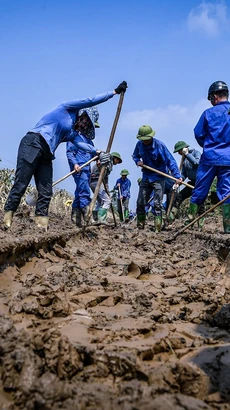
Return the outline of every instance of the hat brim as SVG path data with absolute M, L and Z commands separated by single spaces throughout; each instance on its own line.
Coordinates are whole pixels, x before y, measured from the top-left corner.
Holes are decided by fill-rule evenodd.
M 187 143 L 186 145 L 178 149 L 173 151 L 173 153 L 177 153 L 178 152 L 184 148 L 188 148 L 189 146 Z
M 135 137 L 138 139 L 143 141 L 148 140 L 154 137 L 155 133 L 154 129 L 152 132 L 145 136 L 139 135 L 139 134 Z

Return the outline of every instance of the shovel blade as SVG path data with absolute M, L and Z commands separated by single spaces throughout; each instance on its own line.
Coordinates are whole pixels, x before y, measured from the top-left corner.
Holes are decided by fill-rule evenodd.
M 25 201 L 27 205 L 32 206 L 36 206 L 37 198 L 37 192 L 30 192 L 32 193 L 28 193 L 26 196 Z

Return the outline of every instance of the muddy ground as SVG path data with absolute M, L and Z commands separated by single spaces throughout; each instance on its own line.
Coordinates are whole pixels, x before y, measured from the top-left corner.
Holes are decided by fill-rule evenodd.
M 69 217 L 59 218 L 51 215 L 49 232 L 45 233 L 35 231 L 33 217 L 29 214 L 19 213 L 14 217 L 13 226 L 9 231 L 0 230 L 0 403 L 0 410 L 54 410 L 59 409 L 72 410 L 163 410 L 167 409 L 182 410 L 230 409 L 230 258 L 229 253 L 230 235 L 223 235 L 220 216 L 207 217 L 203 232 L 193 229 L 179 236 L 171 243 L 166 242 L 180 225 L 178 220 L 174 226 L 159 234 L 153 233 L 153 222 L 149 221 L 145 231 L 137 231 L 134 223 L 123 227 L 103 226 L 89 227 L 83 232 L 71 224 Z

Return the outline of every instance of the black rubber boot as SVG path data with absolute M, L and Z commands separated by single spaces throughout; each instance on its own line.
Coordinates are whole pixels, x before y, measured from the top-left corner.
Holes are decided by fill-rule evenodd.
M 77 210 L 75 207 L 74 209 L 72 209 L 71 216 L 71 220 L 75 225 L 76 223 Z
M 82 214 L 81 209 L 76 209 L 76 226 L 80 228 L 82 227 L 82 222 L 81 218 Z

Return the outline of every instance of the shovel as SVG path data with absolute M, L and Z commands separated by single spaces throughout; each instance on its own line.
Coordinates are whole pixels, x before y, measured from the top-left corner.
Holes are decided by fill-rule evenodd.
M 76 172 L 79 172 L 81 169 L 90 164 L 90 163 L 98 158 L 98 156 L 96 156 L 94 157 L 79 167 L 78 171 L 76 171 L 74 170 L 69 173 L 52 184 L 52 188 L 53 187 L 61 182 L 67 178 L 72 175 Z M 25 200 L 27 205 L 32 206 L 36 206 L 37 198 L 38 198 L 38 194 L 37 190 L 34 189 L 34 191 L 30 193 L 27 194 Z
M 108 143 L 106 151 L 106 153 L 109 153 L 111 149 L 114 138 L 115 133 L 120 115 L 121 109 L 123 104 L 124 96 L 124 92 L 121 92 L 116 113 L 113 124 Z M 106 166 L 102 166 L 97 184 L 94 193 L 91 203 L 90 202 L 88 213 L 86 217 L 86 226 L 89 224 L 90 218 L 92 214 L 93 209 L 94 209 L 99 190 L 106 170 Z M 84 226 L 83 229 L 85 228 Z
M 228 195 L 216 204 L 203 213 L 193 220 L 187 225 L 181 229 L 176 232 L 172 238 L 169 238 L 164 241 L 166 243 L 170 243 L 178 237 L 176 236 L 178 236 L 190 227 L 200 219 L 202 218 L 212 211 L 227 200 L 228 199 L 230 198 L 230 194 L 228 194 Z

